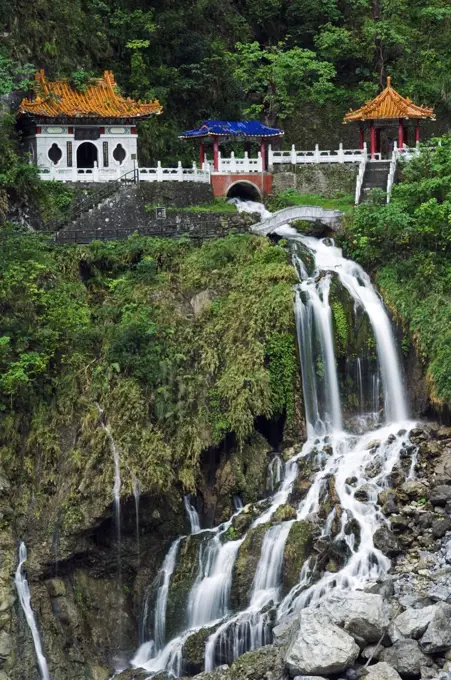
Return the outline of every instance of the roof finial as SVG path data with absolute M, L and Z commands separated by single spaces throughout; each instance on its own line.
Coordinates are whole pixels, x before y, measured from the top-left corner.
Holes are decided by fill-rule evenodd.
M 391 76 L 387 76 L 387 87 L 390 88 L 391 86 Z

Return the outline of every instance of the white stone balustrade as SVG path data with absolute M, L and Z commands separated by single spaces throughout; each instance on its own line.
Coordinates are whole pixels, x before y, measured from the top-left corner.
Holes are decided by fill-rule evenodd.
M 319 145 L 315 145 L 315 150 L 296 150 L 295 144 L 289 151 L 279 151 L 273 150 L 271 146 L 268 147 L 268 166 L 270 168 L 277 164 L 289 164 L 293 165 L 304 164 L 339 163 L 358 163 L 366 153 L 366 149 L 344 149 L 340 142 L 338 150 L 320 150 Z
M 109 168 L 99 168 L 97 167 L 84 169 L 76 168 L 65 168 L 56 166 L 49 168 L 40 168 L 40 176 L 42 180 L 55 180 L 69 182 L 107 182 L 122 179 L 130 181 L 134 179 L 134 171 L 131 171 L 124 175 L 120 166 Z M 159 160 L 156 167 L 145 167 L 136 169 L 136 178 L 142 181 L 152 182 L 175 181 L 186 181 L 206 183 L 210 183 L 210 173 L 209 168 L 198 169 L 194 161 L 191 168 L 183 168 L 182 163 L 178 163 L 177 167 L 163 167 Z

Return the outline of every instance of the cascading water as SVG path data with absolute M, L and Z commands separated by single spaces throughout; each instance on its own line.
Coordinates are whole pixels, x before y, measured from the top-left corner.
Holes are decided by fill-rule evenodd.
M 15 583 L 21 606 L 25 616 L 28 625 L 32 634 L 36 656 L 40 672 L 41 680 L 50 680 L 49 672 L 46 658 L 43 652 L 42 644 L 33 610 L 31 606 L 31 597 L 28 582 L 23 571 L 23 566 L 27 559 L 27 552 L 25 544 L 22 542 L 19 548 L 19 563 L 15 575 Z
M 187 614 L 183 632 L 172 640 L 164 640 L 167 598 L 179 546 L 172 545 L 162 568 L 165 576 L 158 592 L 154 618 L 154 638 L 141 646 L 132 663 L 154 674 L 163 670 L 177 676 L 183 673 L 183 647 L 190 636 L 201 628 L 217 626 L 207 640 L 205 651 L 205 669 L 210 670 L 220 663 L 230 663 L 240 654 L 271 642 L 274 619 L 280 620 L 308 604 L 316 602 L 332 588 L 355 589 L 384 576 L 391 563 L 374 545 L 374 534 L 386 521 L 377 502 L 379 492 L 386 487 L 404 452 L 411 451 L 409 478 L 414 475 L 416 458 L 406 433 L 413 425 L 407 421 L 407 409 L 395 344 L 387 313 L 369 278 L 358 264 L 345 259 L 329 239 L 319 240 L 305 236 L 286 226 L 276 231 L 289 241 L 299 281 L 295 293 L 295 310 L 308 438 L 301 451 L 285 463 L 275 454 L 268 465 L 268 484 L 272 497 L 261 507 L 261 513 L 251 524 L 247 532 L 265 526 L 265 533 L 247 607 L 241 611 L 229 611 L 235 561 L 247 534 L 236 540 L 227 540 L 233 518 L 215 529 L 201 531 L 189 496 L 184 500 L 192 531 L 199 540 L 197 548 L 198 572 L 187 601 Z M 362 424 L 357 434 L 344 431 L 343 404 L 335 354 L 333 319 L 329 298 L 331 286 L 336 280 L 350 294 L 357 314 L 366 316 L 372 329 L 377 351 L 378 367 L 364 374 L 361 357 L 355 365 L 356 413 Z M 334 486 L 334 503 L 323 517 L 322 540 L 342 546 L 343 562 L 338 570 L 317 572 L 321 562 L 312 556 L 308 557 L 300 570 L 298 582 L 290 592 L 282 592 L 282 570 L 286 545 L 292 526 L 302 520 L 317 524 L 330 489 L 331 479 Z M 297 518 L 274 523 L 277 510 L 291 499 L 300 464 L 309 460 L 315 473 L 307 492 L 297 506 Z M 245 204 L 233 199 L 238 208 L 268 216 L 266 209 L 259 204 Z M 379 389 L 383 391 L 385 424 L 371 430 L 379 418 Z M 236 515 L 247 510 L 234 500 Z
M 197 533 L 201 530 L 199 516 L 197 511 L 191 501 L 191 497 L 192 496 L 188 495 L 184 497 L 184 504 L 185 508 L 190 524 L 191 530 L 191 534 Z

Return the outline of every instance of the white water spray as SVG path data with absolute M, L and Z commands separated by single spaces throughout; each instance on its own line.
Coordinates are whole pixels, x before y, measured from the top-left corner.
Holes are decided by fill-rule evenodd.
M 27 559 L 27 552 L 25 544 L 22 542 L 19 548 L 19 563 L 15 575 L 15 583 L 21 606 L 26 618 L 26 620 L 32 634 L 36 656 L 40 672 L 41 680 L 50 680 L 47 661 L 43 651 L 42 645 L 33 610 L 31 606 L 31 597 L 28 582 L 23 572 L 23 566 Z
M 184 503 L 185 509 L 187 513 L 190 524 L 191 530 L 191 534 L 197 533 L 201 531 L 199 516 L 197 511 L 191 501 L 191 496 L 187 494 L 184 498 Z

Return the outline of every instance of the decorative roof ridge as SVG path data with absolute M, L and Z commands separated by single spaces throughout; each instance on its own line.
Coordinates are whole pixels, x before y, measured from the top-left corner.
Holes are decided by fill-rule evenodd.
M 87 85 L 84 91 L 79 91 L 72 87 L 69 78 L 61 78 L 51 82 L 47 81 L 44 71 L 42 69 L 35 74 L 35 80 L 38 86 L 32 99 L 23 98 L 18 111 L 18 115 L 28 113 L 32 115 L 49 118 L 56 118 L 60 116 L 79 118 L 93 116 L 109 118 L 144 118 L 154 114 L 158 115 L 162 112 L 162 108 L 158 100 L 148 102 L 136 101 L 129 97 L 122 96 L 118 90 L 113 72 L 105 70 L 102 77 L 97 78 Z
M 386 87 L 376 97 L 365 104 L 357 110 L 350 110 L 344 117 L 344 123 L 356 120 L 374 119 L 407 118 L 428 118 L 435 119 L 433 109 L 415 104 L 408 98 L 404 97 L 397 92 L 391 84 L 391 77 L 388 75 Z

